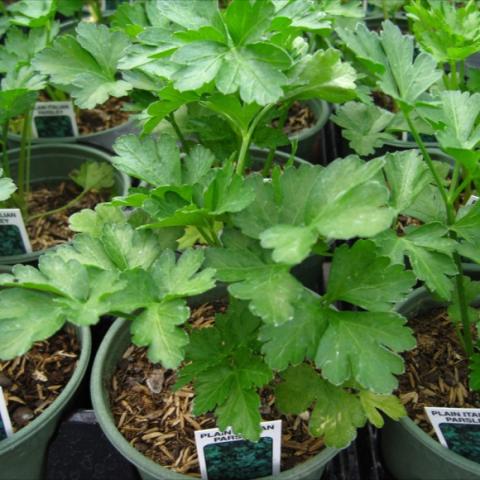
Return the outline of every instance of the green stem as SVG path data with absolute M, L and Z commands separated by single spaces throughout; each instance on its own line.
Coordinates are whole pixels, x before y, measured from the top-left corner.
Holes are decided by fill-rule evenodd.
M 459 64 L 459 89 L 463 89 L 465 84 L 465 61 L 463 60 L 461 60 Z
M 272 167 L 274 157 L 275 153 L 275 147 L 271 147 L 262 171 L 262 176 L 267 177 Z M 286 104 L 286 107 L 280 116 L 277 128 L 281 133 L 284 128 L 286 121 L 288 117 L 288 113 L 292 104 L 292 100 Z
M 471 331 L 471 324 L 468 312 L 468 308 L 463 281 L 463 269 L 460 256 L 456 251 L 453 256 L 458 272 L 455 276 L 455 287 L 459 303 L 462 326 L 463 342 L 465 350 L 468 356 L 473 355 L 473 345 Z M 436 183 L 446 208 L 447 216 L 447 223 L 450 227 L 455 221 L 455 210 L 444 185 L 434 166 L 431 158 L 407 111 L 402 109 L 405 118 L 409 126 L 411 132 L 424 157 Z M 452 239 L 457 240 L 457 235 L 453 230 L 449 234 Z
M 460 256 L 456 251 L 454 254 L 454 260 L 458 270 L 458 273 L 455 277 L 455 286 L 458 297 L 458 300 L 460 308 L 460 314 L 462 323 L 463 339 L 464 347 L 468 357 L 471 357 L 474 353 L 471 329 L 471 324 L 469 316 L 468 307 L 463 280 L 463 269 Z M 456 234 L 452 231 L 452 238 L 456 239 Z
M 455 192 L 459 178 L 460 168 L 459 162 L 455 162 L 452 178 L 449 189 L 449 201 L 451 202 L 453 192 Z
M 471 181 L 472 181 L 471 176 L 467 176 L 461 183 L 449 196 L 449 202 L 453 205 L 454 205 L 460 194 L 470 185 Z
M 253 134 L 258 124 L 261 119 L 274 105 L 267 105 L 262 109 L 254 119 L 250 125 L 247 132 L 242 132 L 242 141 L 237 163 L 236 172 L 237 174 L 242 175 L 244 174 L 246 160 L 248 149 L 250 145 Z
M 447 211 L 447 215 L 448 223 L 451 224 L 454 222 L 454 216 L 453 209 L 450 204 L 447 191 L 443 184 L 442 180 L 437 171 L 430 156 L 419 134 L 414 125 L 408 112 L 402 107 L 402 112 L 406 120 L 409 127 L 410 131 L 422 154 L 431 172 L 435 182 L 440 192 L 442 199 L 445 204 Z
M 458 90 L 458 81 L 457 70 L 457 66 L 455 61 L 451 61 L 450 63 L 451 71 L 451 89 L 454 90 Z
M 70 208 L 76 205 L 89 191 L 90 190 L 83 190 L 82 192 L 73 199 L 66 204 L 62 206 L 52 210 L 45 212 L 41 212 L 28 217 L 28 222 L 29 222 L 35 219 L 40 218 L 47 216 L 53 215 L 60 212 Z
M 178 138 L 182 145 L 183 150 L 189 155 L 190 151 L 188 144 L 175 119 L 174 113 L 172 111 L 168 116 L 168 120 L 169 122 L 172 126 Z
M 4 172 L 7 177 L 11 177 L 10 167 L 8 159 L 8 142 L 9 124 L 9 120 L 6 120 L 2 127 L 2 163 Z
M 384 19 L 387 20 L 389 18 L 387 4 L 387 0 L 382 0 L 382 7 Z
M 26 174 L 27 160 L 27 153 L 29 141 L 30 125 L 30 111 L 28 111 L 24 117 L 20 146 L 19 158 L 18 165 L 17 184 L 18 190 L 18 196 L 23 207 L 23 214 L 25 218 L 27 214 L 26 210 L 25 187 L 25 183 L 27 180 Z

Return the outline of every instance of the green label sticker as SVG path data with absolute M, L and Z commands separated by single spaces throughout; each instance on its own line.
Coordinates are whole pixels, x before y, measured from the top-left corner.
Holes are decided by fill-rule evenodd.
M 429 419 L 441 444 L 445 447 L 466 458 L 475 462 L 480 463 L 480 409 L 466 408 L 426 407 L 425 408 Z
M 32 135 L 36 138 L 57 138 L 74 137 L 78 136 L 78 129 L 74 109 L 71 101 L 53 101 L 51 102 L 37 102 L 32 117 Z
M 0 257 L 30 253 L 32 250 L 21 212 L 19 209 L 0 209 Z
M 281 446 L 281 420 L 261 422 L 262 432 L 258 442 L 247 441 L 233 432 L 230 427 L 221 432 L 218 428 L 195 431 L 195 439 L 202 479 L 215 480 L 245 480 L 278 474 L 280 470 Z
M 0 441 L 4 439 L 13 435 L 13 431 L 12 426 L 5 399 L 2 387 L 0 387 Z

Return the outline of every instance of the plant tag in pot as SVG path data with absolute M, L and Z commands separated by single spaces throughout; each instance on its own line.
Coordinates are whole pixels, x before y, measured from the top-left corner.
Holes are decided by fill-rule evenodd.
M 71 101 L 51 101 L 47 102 L 36 102 L 32 118 L 32 136 L 35 138 L 55 138 L 74 137 L 78 136 L 78 129 L 74 109 Z
M 479 197 L 475 195 L 471 195 L 468 200 L 466 204 L 466 206 L 470 206 L 476 204 L 479 198 Z
M 480 464 L 480 409 L 466 408 L 459 408 L 425 407 L 429 419 L 441 444 L 447 448 L 462 456 Z
M 195 439 L 202 479 L 214 480 L 237 479 L 247 480 L 280 473 L 281 443 L 282 420 L 261 422 L 262 432 L 258 442 L 248 441 L 236 435 L 230 427 L 222 432 L 218 428 L 195 431 Z
M 13 208 L 9 209 L 0 209 L 0 257 L 4 256 L 19 255 L 31 252 L 32 251 L 30 243 L 23 219 L 20 209 Z
M 13 431 L 11 422 L 9 414 L 7 409 L 6 402 L 4 396 L 2 387 L 0 387 L 0 441 L 4 439 L 13 435 Z

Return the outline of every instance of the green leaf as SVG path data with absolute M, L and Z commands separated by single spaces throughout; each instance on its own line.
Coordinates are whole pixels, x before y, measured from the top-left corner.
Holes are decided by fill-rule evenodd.
M 113 187 L 114 183 L 114 170 L 112 166 L 105 162 L 96 162 L 90 161 L 82 163 L 82 164 L 78 170 L 74 170 L 70 175 L 70 178 L 81 187 L 84 191 L 95 190 L 99 190 Z
M 54 43 L 52 47 L 44 50 L 37 55 L 33 62 L 34 66 L 42 73 L 50 76 L 53 82 L 68 87 L 78 106 L 82 108 L 92 108 L 104 102 L 111 96 L 121 97 L 127 94 L 131 87 L 126 81 L 116 79 L 117 65 L 125 48 L 129 45 L 128 37 L 121 32 L 111 32 L 105 25 L 97 25 L 85 22 L 80 22 L 77 28 L 77 37 L 66 35 L 59 37 Z
M 112 158 L 112 162 L 114 166 L 125 173 L 155 186 L 170 185 L 181 185 L 181 172 L 180 155 L 179 150 L 174 139 L 167 135 L 162 135 L 155 141 L 152 137 L 147 137 L 142 140 L 137 135 L 130 134 L 118 138 L 114 144 L 113 149 L 118 156 Z
M 185 304 L 184 300 L 176 299 L 153 304 L 133 319 L 131 327 L 132 341 L 136 346 L 148 346 L 148 358 L 154 363 L 161 363 L 164 368 L 177 368 L 183 359 L 184 353 L 184 348 L 188 343 L 188 338 L 186 334 L 178 325 L 182 325 L 190 317 L 190 310 Z
M 66 317 L 59 306 L 55 304 L 53 297 L 45 293 L 25 290 L 24 289 L 5 289 L 0 291 L 0 302 L 2 306 L 0 310 L 0 359 L 9 360 L 28 351 L 34 342 L 44 340 L 60 330 L 66 321 Z
M 261 40 L 264 32 L 270 26 L 275 10 L 271 2 L 269 1 L 256 0 L 252 2 L 247 2 L 240 0 L 233 0 L 225 12 L 225 22 L 233 40 L 236 45 L 240 45 L 250 43 Z
M 255 391 L 242 389 L 239 383 L 234 383 L 230 394 L 226 401 L 216 409 L 219 428 L 223 431 L 229 426 L 232 426 L 233 431 L 237 434 L 248 440 L 257 441 L 261 432 L 261 428 L 260 423 L 262 419 L 259 412 L 260 404 L 260 397 Z
M 356 95 L 355 91 L 356 87 L 355 83 L 356 77 L 355 71 L 351 65 L 341 61 L 341 52 L 333 49 L 329 49 L 325 51 L 319 50 L 312 55 L 307 56 L 299 62 L 290 75 L 293 86 L 289 90 L 287 94 L 287 98 L 303 99 L 320 98 L 327 101 L 338 103 L 353 99 Z
M 269 268 L 248 277 L 242 282 L 232 284 L 228 288 L 229 292 L 237 298 L 250 301 L 250 308 L 253 314 L 260 316 L 267 323 L 278 325 L 293 319 L 294 309 L 292 304 L 296 302 L 300 296 L 302 287 L 295 278 L 284 269 L 272 267 Z
M 360 23 L 356 27 L 355 32 L 350 32 L 339 29 L 339 34 L 346 44 L 378 79 L 378 84 L 384 93 L 390 96 L 406 107 L 413 107 L 421 95 L 426 91 L 437 81 L 441 78 L 442 72 L 436 69 L 436 61 L 428 54 L 423 52 L 414 57 L 414 43 L 413 38 L 407 35 L 402 35 L 400 29 L 388 20 L 382 23 L 383 31 L 379 34 L 368 30 L 366 26 Z
M 65 261 L 54 253 L 41 256 L 39 262 L 38 269 L 32 266 L 19 264 L 14 266 L 12 271 L 12 275 L 3 275 L 0 281 L 3 285 L 12 286 L 22 286 L 26 288 L 36 289 L 81 300 L 85 300 L 88 296 L 89 292 L 89 282 L 88 273 L 85 267 L 77 261 L 73 260 Z
M 297 226 L 283 225 L 277 225 L 266 230 L 260 235 L 261 245 L 265 248 L 273 248 L 272 257 L 275 262 L 294 265 L 299 263 L 303 260 L 310 254 L 312 247 L 316 242 L 317 236 L 310 228 Z
M 403 264 L 403 256 L 408 255 L 413 271 L 419 280 L 424 281 L 429 289 L 444 299 L 450 299 L 453 287 L 451 276 L 457 274 L 457 268 L 452 257 L 452 253 L 456 245 L 454 241 L 446 237 L 447 229 L 444 225 L 437 222 L 410 229 L 404 237 L 398 237 L 390 231 L 374 239 L 381 249 L 383 254 L 389 256 L 394 263 Z
M 415 341 L 410 329 L 404 326 L 407 321 L 397 313 L 375 312 L 338 312 L 333 310 L 328 312 L 328 327 L 322 337 L 314 360 L 318 368 L 322 369 L 323 376 L 334 385 L 340 385 L 349 380 L 353 380 L 363 387 L 379 394 L 388 394 L 395 389 L 398 383 L 394 375 L 403 373 L 404 369 L 402 358 L 396 353 L 415 347 Z
M 83 209 L 69 217 L 69 225 L 70 229 L 76 232 L 86 233 L 95 238 L 99 238 L 101 235 L 106 224 L 120 224 L 127 223 L 127 218 L 120 208 L 106 204 L 98 204 L 94 210 L 90 209 Z
M 229 292 L 236 298 L 250 301 L 250 309 L 252 313 L 261 317 L 265 323 L 278 325 L 293 319 L 295 304 L 299 299 L 303 291 L 302 285 L 288 272 L 287 267 L 266 262 L 259 256 L 258 249 L 252 249 L 246 246 L 229 246 L 227 239 L 225 248 L 209 248 L 206 252 L 207 265 L 217 269 L 217 279 L 221 281 L 236 282 L 229 285 Z
M 278 225 L 289 225 L 309 228 L 326 238 L 346 239 L 358 236 L 372 236 L 389 227 L 393 219 L 393 210 L 386 206 L 388 199 L 388 191 L 385 186 L 375 179 L 385 160 L 379 159 L 366 163 L 353 155 L 344 159 L 339 159 L 331 163 L 325 168 L 303 165 L 298 168 L 287 168 L 279 178 L 279 200 L 276 194 L 272 183 L 264 183 L 260 176 L 253 175 L 246 181 L 252 184 L 256 192 L 256 201 L 243 211 L 233 217 L 233 221 L 245 234 L 258 239 L 265 230 Z M 297 195 L 300 190 L 303 194 Z
M 309 430 L 313 436 L 323 436 L 327 446 L 339 448 L 345 447 L 356 438 L 356 429 L 362 427 L 366 422 L 366 418 L 359 400 L 354 394 L 330 384 L 321 378 L 310 366 L 304 365 L 290 368 L 284 375 L 284 381 L 278 385 L 275 391 L 276 403 L 281 412 L 299 414 L 305 411 L 312 403 L 316 403 L 310 418 Z
M 349 141 L 349 145 L 358 155 L 369 155 L 374 153 L 376 149 L 382 147 L 385 142 L 395 139 L 394 135 L 385 131 L 390 125 L 395 115 L 389 111 L 372 104 L 369 105 L 358 102 L 349 102 L 337 109 L 337 113 L 330 118 L 342 128 L 342 136 Z
M 137 231 L 128 224 L 105 224 L 101 238 L 102 244 L 108 256 L 118 269 L 122 271 L 139 267 L 139 268 L 148 269 L 162 252 L 164 246 L 156 235 L 148 231 Z
M 4 177 L 3 176 L 3 169 L 0 168 L 0 202 L 6 200 L 15 192 L 17 188 L 14 183 L 10 178 Z
M 245 182 L 243 177 L 235 173 L 233 163 L 228 162 L 223 167 L 215 171 L 215 175 L 204 194 L 204 207 L 213 215 L 218 215 L 228 212 L 240 212 L 255 200 L 255 193 L 251 185 Z
M 187 249 L 182 254 L 175 262 L 175 253 L 170 250 L 165 250 L 159 257 L 152 266 L 150 270 L 156 283 L 160 298 L 172 298 L 194 296 L 209 290 L 215 286 L 214 276 L 216 271 L 212 268 L 206 268 L 199 272 L 205 257 L 203 250 L 197 249 Z
M 463 238 L 473 243 L 477 243 L 480 242 L 480 202 L 477 202 L 469 207 L 465 207 L 459 210 L 456 221 L 450 228 Z
M 438 140 L 443 150 L 452 156 L 473 174 L 480 158 L 480 152 L 474 150 L 476 146 L 480 143 L 480 126 L 477 121 L 480 113 L 480 93 L 471 95 L 467 92 L 453 91 L 441 92 L 440 98 L 441 102 L 443 129 L 437 129 L 436 134 Z
M 346 301 L 372 311 L 389 311 L 395 303 L 404 300 L 416 282 L 415 276 L 404 269 L 403 265 L 390 265 L 390 259 L 380 255 L 373 241 L 359 240 L 350 248 L 346 245 L 339 246 L 335 251 L 328 281 L 327 295 L 331 303 L 340 300 Z
M 405 408 L 399 399 L 392 395 L 380 395 L 367 391 L 361 391 L 359 396 L 361 404 L 369 421 L 377 428 L 382 428 L 384 424 L 384 420 L 382 414 L 379 412 L 383 412 L 395 421 L 399 420 L 401 417 L 406 416 L 406 412 Z
M 26 27 L 43 27 L 53 19 L 56 9 L 56 0 L 37 0 L 33 2 L 28 0 L 21 0 L 8 6 L 8 9 L 12 16 L 9 21 L 14 24 Z
M 305 289 L 296 305 L 293 319 L 280 325 L 263 325 L 260 330 L 259 339 L 263 342 L 262 351 L 265 355 L 265 361 L 271 368 L 280 371 L 286 369 L 289 364 L 297 365 L 307 359 L 313 359 L 321 337 L 327 326 L 326 316 L 317 296 L 312 292 Z
M 384 168 L 387 181 L 390 187 L 391 193 L 391 204 L 398 213 L 404 212 L 413 204 L 416 199 L 431 182 L 432 178 L 428 168 L 419 152 L 415 150 L 406 150 L 401 152 L 389 153 L 386 156 L 386 163 Z
M 480 49 L 480 14 L 475 1 L 466 2 L 462 5 L 431 1 L 424 5 L 418 1 L 414 1 L 405 8 L 408 16 L 412 21 L 413 33 L 423 49 L 433 55 L 438 62 L 462 61 Z
M 37 92 L 23 88 L 21 89 L 4 90 L 0 91 L 0 121 L 3 125 L 7 121 L 13 118 L 24 114 L 33 107 L 37 98 Z

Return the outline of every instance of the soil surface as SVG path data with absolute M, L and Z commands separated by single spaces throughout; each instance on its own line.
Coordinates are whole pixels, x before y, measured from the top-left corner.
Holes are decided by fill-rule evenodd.
M 132 345 L 125 352 L 112 378 L 110 391 L 111 405 L 117 427 L 127 440 L 139 451 L 161 465 L 183 474 L 187 474 L 196 477 L 200 476 L 195 444 L 194 430 L 215 428 L 216 424 L 214 416 L 210 414 L 195 417 L 191 412 L 194 393 L 193 388 L 190 384 L 175 392 L 171 389 L 176 380 L 175 372 L 153 364 L 147 358 L 145 348 L 139 348 Z M 296 416 L 285 416 L 278 413 L 274 406 L 274 397 L 270 389 L 263 389 L 262 394 L 262 419 L 267 420 L 282 419 L 282 470 L 289 469 L 313 456 L 324 448 L 323 440 L 311 437 L 308 432 L 308 415 Z M 213 324 L 215 312 L 221 311 L 225 307 L 206 304 L 193 311 L 190 321 L 194 328 L 207 328 Z
M 73 328 L 68 327 L 47 340 L 35 343 L 29 352 L 12 360 L 0 363 L 0 385 L 4 392 L 14 432 L 19 430 L 43 412 L 61 393 L 73 374 L 80 354 L 80 349 L 77 337 Z
M 76 109 L 76 113 L 77 123 L 80 135 L 84 135 L 103 131 L 123 124 L 127 122 L 129 117 L 130 113 L 123 110 L 124 104 L 128 102 L 128 98 L 124 97 L 120 98 L 110 97 L 103 105 L 99 105 L 93 109 Z
M 295 101 L 289 109 L 286 122 L 283 130 L 285 134 L 289 136 L 298 133 L 303 130 L 311 127 L 315 125 L 317 119 L 314 113 L 307 104 L 305 104 Z M 272 121 L 273 128 L 278 126 L 278 118 Z
M 406 371 L 400 378 L 398 393 L 407 410 L 409 415 L 426 433 L 436 438 L 432 427 L 427 417 L 424 407 L 431 406 L 469 408 L 480 408 L 480 393 L 468 391 L 468 363 L 451 321 L 448 317 L 445 309 L 440 308 L 409 320 L 408 325 L 414 330 L 417 341 L 417 347 L 413 350 L 404 354 L 406 365 Z
M 51 215 L 34 219 L 26 225 L 27 230 L 33 251 L 37 251 L 63 243 L 70 240 L 76 233 L 70 230 L 68 224 L 68 217 L 74 213 L 85 208 L 93 208 L 96 204 L 109 200 L 111 196 L 110 190 L 103 190 L 101 191 L 90 191 L 73 207 Z M 60 207 L 66 204 L 73 199 L 81 192 L 81 188 L 72 181 L 68 180 L 59 183 L 39 184 L 34 185 L 28 199 L 29 211 L 30 215 L 52 210 Z

